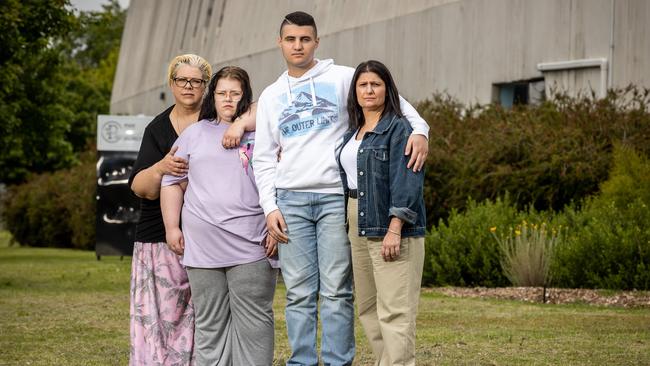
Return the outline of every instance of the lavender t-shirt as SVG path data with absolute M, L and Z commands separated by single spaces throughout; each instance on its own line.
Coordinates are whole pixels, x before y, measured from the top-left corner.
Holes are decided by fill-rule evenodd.
M 179 177 L 168 175 L 163 176 L 161 186 L 167 186 L 188 180 L 181 217 L 185 248 L 182 263 L 186 266 L 202 268 L 219 268 L 254 262 L 265 258 L 265 249 L 263 243 L 267 233 L 264 213 L 260 205 L 251 163 L 254 144 L 254 133 L 247 133 L 243 136 L 239 147 L 235 149 L 226 149 L 221 145 L 222 138 L 229 125 L 212 121 L 202 120 L 186 128 L 173 145 L 179 148 L 174 155 L 189 160 L 189 169 L 187 175 Z M 273 266 L 277 266 L 276 261 L 270 261 Z

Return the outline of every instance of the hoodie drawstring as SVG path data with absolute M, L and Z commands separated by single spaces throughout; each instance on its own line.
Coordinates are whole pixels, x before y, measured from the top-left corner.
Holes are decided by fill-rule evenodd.
M 286 93 L 287 97 L 288 105 L 291 105 L 293 101 L 293 99 L 291 91 L 290 81 L 288 77 L 287 78 L 287 91 Z
M 310 86 L 311 90 L 312 102 L 313 107 L 316 107 L 317 105 L 316 94 L 315 89 L 315 85 L 313 79 L 313 77 L 310 77 Z

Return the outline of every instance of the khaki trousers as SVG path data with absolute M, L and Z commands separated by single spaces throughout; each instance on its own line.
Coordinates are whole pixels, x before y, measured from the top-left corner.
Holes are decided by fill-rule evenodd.
M 400 255 L 396 261 L 386 262 L 381 255 L 382 238 L 368 238 L 358 236 L 358 203 L 356 199 L 348 198 L 349 237 L 351 245 L 354 278 L 355 296 L 359 317 L 376 359 L 375 365 L 381 366 L 390 365 L 415 365 L 415 351 L 416 321 L 424 259 L 424 237 L 402 238 L 400 246 Z

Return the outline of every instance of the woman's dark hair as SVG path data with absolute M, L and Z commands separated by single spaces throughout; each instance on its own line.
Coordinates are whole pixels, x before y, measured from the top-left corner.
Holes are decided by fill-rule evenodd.
M 389 70 L 383 63 L 375 60 L 370 60 L 360 63 L 357 67 L 353 76 L 349 90 L 347 106 L 350 128 L 356 129 L 364 125 L 365 121 L 362 109 L 357 100 L 356 84 L 361 74 L 368 72 L 372 72 L 378 75 L 385 84 L 386 94 L 384 105 L 384 109 L 382 112 L 382 117 L 389 113 L 393 113 L 399 117 L 403 117 L 400 106 L 399 93 Z
M 213 75 L 206 92 L 203 101 L 199 117 L 199 120 L 207 119 L 208 120 L 213 120 L 217 118 L 217 114 L 215 102 L 215 90 L 219 80 L 225 78 L 231 78 L 240 82 L 243 95 L 241 100 L 237 104 L 237 106 L 233 120 L 237 118 L 249 109 L 252 102 L 252 91 L 248 74 L 244 69 L 234 66 L 226 66 Z

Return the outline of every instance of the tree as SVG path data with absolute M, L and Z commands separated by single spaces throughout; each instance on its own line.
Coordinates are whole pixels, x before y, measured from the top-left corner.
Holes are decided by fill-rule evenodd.
M 125 14 L 116 1 L 104 6 L 102 12 L 81 12 L 77 17 L 72 13 L 67 0 L 4 0 L 0 4 L 0 69 L 0 155 L 0 183 L 18 183 L 23 181 L 29 173 L 38 173 L 66 168 L 76 163 L 78 154 L 87 148 L 89 140 L 94 137 L 96 114 L 108 112 L 110 96 Z
M 57 90 L 63 83 L 61 72 L 63 61 L 56 48 L 56 40 L 70 31 L 74 23 L 74 19 L 71 13 L 65 9 L 65 0 L 28 1 L 6 0 L 0 4 L 0 40 L 2 47 L 0 54 L 0 116 L 1 120 L 0 125 L 0 181 L 9 183 L 21 181 L 29 171 L 42 171 L 50 169 L 56 169 L 70 165 L 74 160 L 72 147 L 65 137 L 68 127 L 67 121 L 72 114 L 61 99 L 61 95 Z
M 72 144 L 75 152 L 86 150 L 89 140 L 94 142 L 97 114 L 109 112 L 111 91 L 119 53 L 120 42 L 126 15 L 126 11 L 120 8 L 119 3 L 115 0 L 111 2 L 103 6 L 103 10 L 96 12 L 81 12 L 77 18 L 77 26 L 73 28 L 68 37 L 66 54 L 68 59 L 68 65 L 66 74 L 69 78 L 67 89 L 71 92 L 68 98 L 70 107 L 75 111 L 67 137 Z

